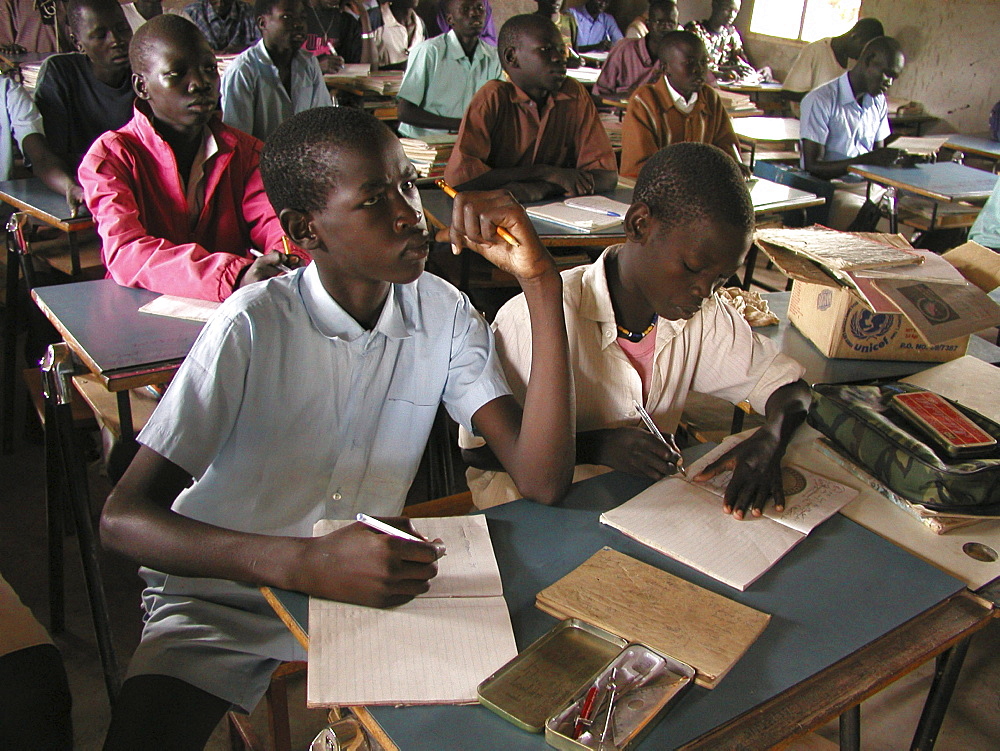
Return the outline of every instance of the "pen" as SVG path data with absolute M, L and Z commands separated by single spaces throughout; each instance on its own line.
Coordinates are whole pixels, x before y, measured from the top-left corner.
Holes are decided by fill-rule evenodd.
M 497 234 L 513 247 L 520 247 L 519 243 L 514 236 L 503 227 L 497 227 Z M 438 179 L 434 183 L 445 192 L 449 197 L 454 199 L 458 194 L 444 179 Z
M 616 212 L 576 203 L 565 203 L 570 207 L 606 216 L 617 218 L 622 218 L 622 214 Z
M 644 408 L 637 400 L 633 400 L 633 405 L 638 412 L 643 422 L 652 434 L 657 438 L 672 451 L 677 454 L 678 458 L 675 464 L 679 472 L 686 477 L 687 473 L 683 465 L 683 458 L 672 434 L 667 439 L 657 427 L 648 413 Z
M 410 541 L 419 542 L 430 542 L 425 539 L 399 529 L 380 520 L 363 513 L 358 513 L 355 518 L 359 522 L 375 530 L 391 536 Z M 433 543 L 438 552 L 438 557 L 443 556 L 446 551 L 445 546 L 440 543 Z
M 279 264 L 275 267 L 280 271 L 285 273 L 289 273 L 293 270 L 287 266 L 283 264 Z M 249 248 L 250 252 L 255 258 L 261 258 L 264 254 L 260 251 L 254 248 Z M 287 238 L 283 238 L 287 242 Z M 286 251 L 286 255 L 289 255 Z
M 585 698 L 579 715 L 574 725 L 573 734 L 573 739 L 578 739 L 583 732 L 592 722 L 591 716 L 598 691 L 597 685 L 593 685 L 588 691 Z

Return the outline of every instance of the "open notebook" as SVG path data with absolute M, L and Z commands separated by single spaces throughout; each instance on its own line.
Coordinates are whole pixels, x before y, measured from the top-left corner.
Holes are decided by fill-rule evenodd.
M 776 513 L 770 501 L 762 517 L 747 516 L 740 522 L 722 511 L 724 492 L 732 473 L 727 471 L 703 484 L 675 476 L 661 480 L 623 505 L 601 515 L 601 522 L 615 528 L 658 551 L 739 590 L 743 591 L 816 527 L 857 496 L 858 491 L 796 466 L 785 466 L 783 470 L 786 501 L 784 512 Z M 688 468 L 688 477 L 693 478 L 705 466 L 747 436 L 749 432 L 728 439 Z
M 554 201 L 543 204 L 526 207 L 526 212 L 531 217 L 583 232 L 591 232 L 603 230 L 621 223 L 630 205 L 602 196 L 578 196 L 559 201 Z
M 510 618 L 502 594 L 502 585 L 485 518 L 478 515 L 413 520 L 414 529 L 429 539 L 441 538 L 448 551 L 438 562 L 438 575 L 433 579 L 428 592 L 397 608 L 380 609 L 310 598 L 307 702 L 310 706 L 455 703 L 477 702 L 476 685 L 517 654 Z M 354 522 L 343 520 L 324 520 L 316 523 L 313 534 L 322 535 Z

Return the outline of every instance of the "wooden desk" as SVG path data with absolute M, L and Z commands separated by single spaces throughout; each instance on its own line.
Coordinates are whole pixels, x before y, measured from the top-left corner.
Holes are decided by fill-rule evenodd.
M 85 207 L 81 207 L 84 216 L 70 218 L 66 197 L 50 190 L 38 177 L 0 181 L 0 200 L 20 212 L 67 234 L 70 248 L 70 264 L 67 270 L 72 276 L 80 276 L 82 268 L 77 240 L 78 233 L 92 229 L 94 224 Z M 7 307 L 5 324 L 4 361 L 2 376 L 2 416 L 3 424 L 2 447 L 3 453 L 9 453 L 13 448 L 13 418 L 16 395 L 16 345 L 18 325 L 17 314 L 20 275 L 23 271 L 27 284 L 33 286 L 32 267 L 27 258 L 28 248 L 21 230 L 11 230 L 7 234 L 6 277 L 5 284 Z M 15 214 L 11 219 L 16 225 L 18 218 Z
M 791 150 L 779 152 L 782 161 L 798 162 L 798 153 L 795 149 L 799 140 L 800 124 L 798 119 L 779 117 L 746 117 L 734 120 L 733 127 L 738 139 L 750 149 L 750 166 L 753 167 L 757 154 L 757 148 L 759 144 L 774 144 L 791 145 Z
M 997 164 L 1000 160 L 1000 142 L 996 141 L 991 138 L 971 135 L 957 134 L 950 136 L 944 147 L 959 152 L 959 162 L 968 153 L 994 161 L 994 171 L 996 171 Z
M 933 362 L 876 360 L 856 360 L 826 357 L 793 325 L 788 320 L 788 308 L 791 292 L 775 292 L 762 295 L 780 321 L 779 325 L 755 328 L 755 332 L 775 341 L 783 353 L 793 358 L 805 367 L 804 379 L 810 384 L 864 382 L 885 379 L 897 379 L 917 373 L 940 364 Z M 977 336 L 972 336 L 967 354 L 992 364 L 1000 365 L 1000 348 Z M 1000 294 L 994 292 L 999 302 Z
M 898 197 L 896 191 L 900 190 L 928 198 L 937 203 L 953 203 L 970 201 L 983 202 L 990 196 L 998 179 L 996 175 L 952 162 L 940 162 L 931 164 L 920 164 L 913 167 L 884 167 L 864 165 L 850 166 L 849 171 L 873 182 L 890 188 L 890 232 L 896 233 L 898 224 Z M 935 222 L 936 214 L 931 216 L 931 228 Z
M 43 313 L 63 337 L 77 359 L 112 392 L 117 394 L 123 441 L 134 439 L 128 391 L 133 388 L 166 383 L 174 375 L 202 328 L 201 323 L 138 312 L 139 308 L 161 295 L 147 290 L 124 287 L 109 279 L 38 288 L 32 291 L 32 297 Z
M 519 650 L 523 649 L 551 628 L 556 620 L 533 607 L 535 594 L 606 545 L 774 616 L 761 637 L 714 690 L 694 687 L 653 730 L 639 748 L 666 749 L 768 748 L 785 740 L 808 733 L 983 626 L 991 619 L 992 607 L 967 593 L 959 582 L 838 514 L 822 525 L 744 593 L 733 590 L 598 523 L 601 511 L 613 508 L 647 487 L 649 481 L 615 472 L 574 485 L 567 499 L 555 508 L 519 501 L 486 511 Z M 481 706 L 376 707 L 366 710 L 397 747 L 405 750 L 459 748 L 468 751 L 504 748 L 544 749 L 544 738 L 521 731 Z M 308 634 L 307 598 L 301 594 L 278 592 L 279 608 L 299 626 L 301 638 Z

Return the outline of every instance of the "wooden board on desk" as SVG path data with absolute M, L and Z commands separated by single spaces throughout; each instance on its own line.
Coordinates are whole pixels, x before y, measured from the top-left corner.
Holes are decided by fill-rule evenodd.
M 690 665 L 697 671 L 696 682 L 711 689 L 724 677 L 768 625 L 770 616 L 611 549 L 603 548 L 577 568 L 539 593 L 535 599 L 538 608 L 558 618 L 578 618 Z

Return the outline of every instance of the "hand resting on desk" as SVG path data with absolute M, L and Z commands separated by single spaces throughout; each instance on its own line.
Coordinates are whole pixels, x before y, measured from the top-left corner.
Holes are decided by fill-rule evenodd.
M 741 521 L 748 512 L 755 516 L 761 516 L 768 498 L 773 498 L 775 509 L 780 512 L 784 507 L 781 464 L 786 448 L 795 431 L 805 419 L 811 399 L 809 388 L 802 379 L 776 389 L 766 402 L 766 423 L 752 435 L 733 448 L 692 478 L 696 482 L 704 482 L 729 469 L 734 471 L 726 490 L 723 510 Z

